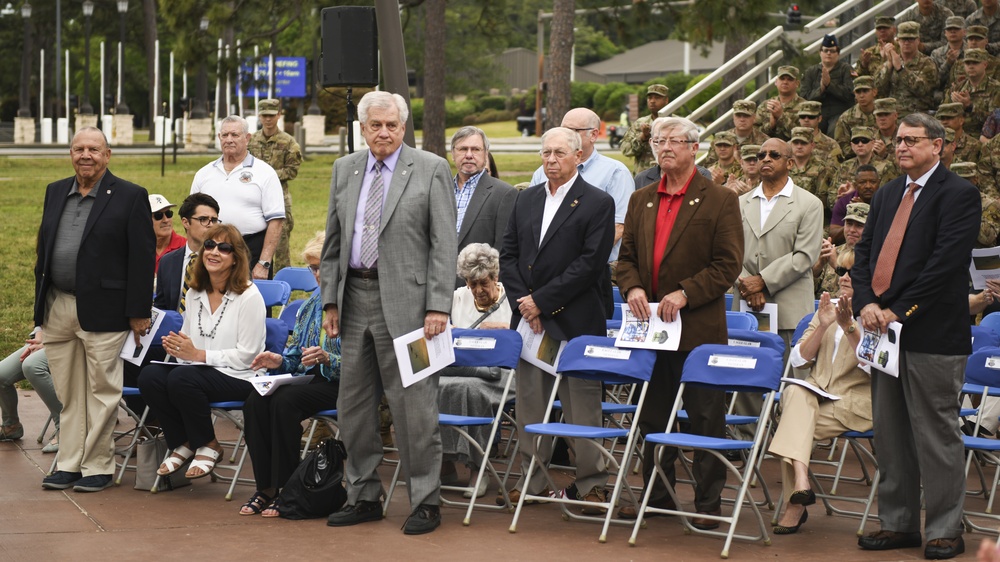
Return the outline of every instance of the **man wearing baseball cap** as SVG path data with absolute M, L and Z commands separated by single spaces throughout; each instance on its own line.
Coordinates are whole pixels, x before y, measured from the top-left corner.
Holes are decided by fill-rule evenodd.
M 996 55 L 1000 54 L 1000 3 L 996 0 L 982 0 L 981 7 L 966 18 L 967 29 L 971 30 L 971 26 L 982 26 L 986 28 L 986 39 L 988 43 L 985 49 L 992 55 Z
M 875 18 L 876 44 L 861 51 L 859 59 L 855 66 L 856 73 L 860 76 L 874 76 L 881 67 L 885 60 L 882 53 L 882 49 L 885 44 L 895 44 L 896 28 L 895 19 L 891 16 L 879 16 Z
M 734 127 L 725 131 L 734 135 L 738 152 L 746 144 L 760 145 L 769 138 L 755 122 L 755 116 L 757 109 L 757 103 L 751 100 L 737 100 L 732 106 Z M 702 164 L 710 166 L 716 162 L 717 158 L 714 151 L 709 151 L 708 155 Z M 737 152 L 737 160 L 739 160 L 739 153 Z
M 946 43 L 930 52 L 930 57 L 937 67 L 939 76 L 938 89 L 944 89 L 950 84 L 949 80 L 956 62 L 960 61 L 964 56 L 966 31 L 964 18 L 956 16 L 947 18 L 944 31 Z
M 622 139 L 621 148 L 623 155 L 634 159 L 635 163 L 632 172 L 636 174 L 655 165 L 656 161 L 651 147 L 649 143 L 651 123 L 657 118 L 659 111 L 669 103 L 669 90 L 667 86 L 662 84 L 652 84 L 647 88 L 646 97 L 646 104 L 650 111 L 649 115 L 636 119 Z
M 797 113 L 800 105 L 807 100 L 798 94 L 800 72 L 798 68 L 793 66 L 779 66 L 775 82 L 778 95 L 769 99 L 757 108 L 756 120 L 762 131 L 771 137 L 776 137 L 787 141 L 790 137 L 791 131 L 797 124 Z
M 154 273 L 158 270 L 161 257 L 172 250 L 182 247 L 186 242 L 186 238 L 176 233 L 173 227 L 172 219 L 174 213 L 172 209 L 177 206 L 172 204 L 163 196 L 159 194 L 150 194 L 148 197 L 152 213 L 153 228 L 156 239 L 156 255 Z
M 976 137 L 965 132 L 964 127 L 966 116 L 963 106 L 959 103 L 943 103 L 938 108 L 934 116 L 946 127 L 955 131 L 954 142 L 954 161 L 977 162 L 980 156 L 982 145 Z
M 918 48 L 921 53 L 929 55 L 935 49 L 945 44 L 944 31 L 947 19 L 955 15 L 950 9 L 941 5 L 934 0 L 916 0 L 917 8 L 909 11 L 899 19 L 899 23 L 914 22 L 919 24 L 920 28 Z
M 833 137 L 839 145 L 846 159 L 853 158 L 853 153 L 850 143 L 850 131 L 855 127 L 862 126 L 875 127 L 874 102 L 878 95 L 878 91 L 874 86 L 874 79 L 869 76 L 858 76 L 853 82 L 855 104 L 842 114 L 836 125 Z
M 974 136 L 981 132 L 986 119 L 994 108 L 1000 106 L 1000 83 L 987 76 L 987 64 L 989 60 L 989 55 L 985 50 L 977 48 L 966 49 L 963 60 L 966 76 L 964 80 L 960 80 L 953 84 L 950 89 L 945 92 L 945 101 L 959 103 L 963 106 L 965 116 L 964 129 L 967 134 Z
M 896 98 L 899 112 L 905 115 L 911 113 L 928 111 L 934 107 L 933 95 L 938 81 L 938 71 L 933 61 L 918 49 L 920 37 L 920 23 L 908 21 L 898 24 L 897 38 L 899 45 L 898 50 L 892 45 L 883 45 L 883 52 L 885 61 L 875 77 L 875 85 L 880 94 Z

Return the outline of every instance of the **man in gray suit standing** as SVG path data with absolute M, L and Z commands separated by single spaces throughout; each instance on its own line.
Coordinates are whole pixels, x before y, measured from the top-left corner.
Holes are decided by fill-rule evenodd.
M 342 369 L 338 410 L 347 457 L 345 469 L 348 499 L 344 508 L 328 517 L 329 526 L 348 526 L 381 519 L 383 487 L 376 469 L 383 458 L 378 422 L 378 404 L 384 391 L 392 410 L 400 458 L 406 478 L 412 512 L 403 527 L 406 534 L 426 534 L 440 526 L 440 470 L 442 455 L 437 406 L 438 380 L 437 374 L 403 388 L 392 339 L 422 327 L 428 339 L 445 331 L 451 305 L 457 256 L 455 231 L 456 213 L 448 164 L 443 158 L 402 145 L 408 109 L 401 95 L 378 91 L 366 94 L 357 106 L 361 130 L 369 149 L 338 159 L 333 166 L 326 237 L 321 268 L 325 330 L 328 337 L 342 336 Z
M 458 251 L 473 243 L 485 243 L 496 249 L 500 250 L 504 231 L 518 191 L 509 184 L 491 176 L 486 169 L 489 151 L 489 141 L 484 131 L 474 126 L 466 126 L 459 129 L 451 139 L 452 155 L 457 171 L 453 181 L 457 211 Z M 465 286 L 465 280 L 458 276 L 455 288 Z

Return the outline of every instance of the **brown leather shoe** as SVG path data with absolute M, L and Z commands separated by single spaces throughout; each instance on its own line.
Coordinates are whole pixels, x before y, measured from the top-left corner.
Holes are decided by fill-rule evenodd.
M 700 530 L 713 530 L 719 528 L 720 522 L 716 520 L 700 517 L 692 518 L 690 522 L 693 527 Z M 717 516 L 721 516 L 721 509 L 710 511 L 700 511 L 697 513 L 706 515 Z
M 625 520 L 633 520 L 637 519 L 638 513 L 638 506 L 634 505 L 624 505 L 619 509 L 618 518 Z M 651 500 L 647 507 L 662 509 L 675 510 L 676 506 L 670 497 L 668 496 L 660 500 Z M 644 518 L 659 517 L 664 517 L 669 515 L 660 513 L 653 512 L 645 514 Z
M 513 489 L 508 492 L 509 499 L 512 506 L 516 506 L 520 499 L 521 491 L 517 489 Z M 499 491 L 495 500 L 497 505 L 501 506 L 505 505 L 503 493 Z M 525 501 L 525 505 L 533 505 L 539 503 L 537 500 L 527 499 Z M 547 488 L 537 495 L 552 496 L 551 492 Z
M 608 493 L 604 488 L 595 486 L 585 495 L 581 497 L 578 496 L 578 499 L 589 502 L 600 503 L 606 503 L 608 500 Z M 607 513 L 607 508 L 595 505 L 594 507 L 586 506 L 582 507 L 581 512 L 584 515 L 601 515 Z
M 965 552 L 964 538 L 961 536 L 953 538 L 942 538 L 929 540 L 925 546 L 924 557 L 931 560 L 948 559 L 952 558 Z

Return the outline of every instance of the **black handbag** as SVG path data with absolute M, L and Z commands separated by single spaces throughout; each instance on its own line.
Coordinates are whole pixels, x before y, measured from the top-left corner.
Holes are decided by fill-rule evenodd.
M 325 440 L 316 450 L 309 453 L 292 474 L 279 495 L 280 513 L 282 518 L 295 520 L 326 517 L 342 508 L 347 500 L 347 493 L 343 483 L 346 451 L 342 442 L 334 439 Z

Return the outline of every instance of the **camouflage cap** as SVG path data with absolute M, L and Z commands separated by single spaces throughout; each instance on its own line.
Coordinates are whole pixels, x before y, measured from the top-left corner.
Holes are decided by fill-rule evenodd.
M 875 20 L 875 28 L 878 29 L 880 28 L 895 27 L 896 23 L 894 17 L 890 16 L 878 16 Z
M 962 116 L 964 116 L 964 106 L 960 103 L 946 103 L 939 105 L 934 116 L 939 119 L 944 118 L 952 118 Z
M 790 141 L 793 142 L 797 140 L 803 142 L 810 143 L 814 141 L 814 130 L 809 127 L 793 127 Z
M 851 140 L 862 138 L 868 139 L 870 140 L 876 138 L 875 130 L 871 127 L 865 126 L 856 126 L 851 129 Z
M 662 84 L 653 84 L 648 87 L 646 92 L 647 96 L 650 95 L 656 95 L 664 97 L 668 97 L 669 94 L 669 90 L 667 86 Z
M 148 199 L 150 206 L 152 212 L 160 211 L 167 208 L 176 207 L 176 205 L 171 203 L 163 196 L 159 194 L 149 194 Z
M 867 76 L 859 76 L 854 79 L 853 83 L 854 91 L 857 91 L 863 89 L 869 89 L 869 90 L 874 88 L 874 77 L 865 75 Z
M 758 105 L 754 101 L 748 100 L 739 100 L 734 103 L 732 107 L 734 115 L 742 114 L 754 116 Z
M 753 144 L 745 144 L 740 149 L 740 154 L 742 159 L 757 158 L 757 154 L 760 150 L 761 146 Z
M 897 38 L 901 39 L 905 39 L 909 38 L 914 39 L 919 39 L 920 25 L 918 22 L 910 21 L 899 23 L 897 30 Z
M 988 29 L 986 26 L 976 25 L 971 25 L 973 26 L 968 26 L 966 36 L 968 38 L 973 38 L 986 39 L 988 36 Z
M 897 99 L 889 97 L 891 98 L 881 98 L 874 101 L 874 109 L 873 113 L 876 115 L 880 114 L 897 113 Z
M 279 100 L 270 98 L 261 100 L 258 103 L 258 115 L 278 115 L 280 106 Z
M 788 66 L 781 66 L 778 68 L 777 77 L 781 77 L 786 75 L 791 77 L 796 80 L 798 80 L 800 76 L 800 72 L 798 68 L 794 66 L 786 65 Z
M 965 29 L 965 19 L 959 16 L 951 16 L 946 19 L 945 24 L 945 29 Z
M 944 139 L 945 143 L 953 143 L 955 139 L 955 134 L 956 134 L 955 130 L 949 127 L 945 127 L 945 135 Z
M 726 131 L 715 133 L 712 145 L 722 145 L 735 146 L 737 143 L 736 137 L 733 133 Z
M 868 203 L 859 202 L 855 203 L 851 203 L 847 205 L 846 214 L 844 219 L 845 221 L 850 220 L 857 222 L 863 225 L 866 224 L 868 215 L 870 210 L 870 206 Z
M 797 116 L 808 116 L 812 117 L 821 115 L 822 103 L 817 101 L 807 101 L 800 104 Z
M 966 49 L 964 53 L 963 61 L 966 62 L 982 63 L 990 61 L 990 56 L 985 49 L 977 48 L 972 49 Z
M 978 173 L 977 164 L 972 162 L 953 162 L 950 167 L 950 170 L 959 176 L 965 178 L 976 178 Z

